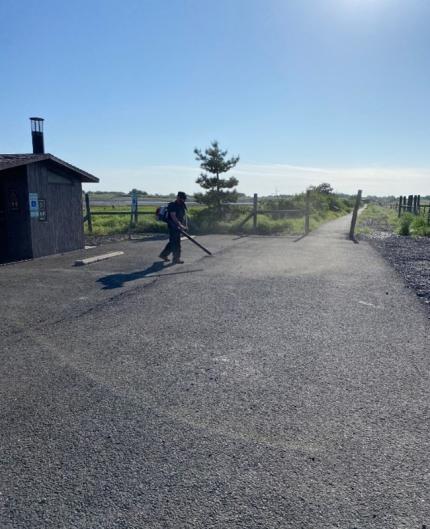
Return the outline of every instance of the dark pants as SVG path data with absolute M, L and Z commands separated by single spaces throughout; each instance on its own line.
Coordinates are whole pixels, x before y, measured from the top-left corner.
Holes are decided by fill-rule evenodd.
M 174 227 L 169 226 L 169 241 L 162 252 L 161 252 L 160 256 L 164 257 L 168 257 L 169 253 L 173 253 L 173 260 L 179 260 L 181 255 L 181 234 L 179 230 Z

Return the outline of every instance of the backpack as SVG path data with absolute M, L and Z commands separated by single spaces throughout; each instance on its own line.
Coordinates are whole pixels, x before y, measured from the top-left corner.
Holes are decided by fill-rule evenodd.
M 158 221 L 166 222 L 167 224 L 169 216 L 168 207 L 166 204 L 165 206 L 161 206 L 157 208 L 155 214 Z

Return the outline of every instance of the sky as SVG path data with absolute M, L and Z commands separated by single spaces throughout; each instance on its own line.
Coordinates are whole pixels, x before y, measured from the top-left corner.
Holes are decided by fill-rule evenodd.
M 353 193 L 362 188 L 365 195 L 430 194 L 430 2 L 426 0 L 77 0 L 66 2 L 56 0 L 1 0 L 0 5 L 0 104 L 1 108 L 0 153 L 31 152 L 29 116 L 45 117 L 45 148 L 51 153 L 99 177 L 101 182 L 86 189 L 126 191 L 135 188 L 158 194 L 182 190 L 191 193 L 200 189 L 195 181 L 200 171 L 192 150 L 196 147 L 204 149 L 215 139 L 232 155 L 240 155 L 240 161 L 231 174 L 239 179 L 238 191 L 248 194 L 290 194 L 327 181 L 339 192 Z

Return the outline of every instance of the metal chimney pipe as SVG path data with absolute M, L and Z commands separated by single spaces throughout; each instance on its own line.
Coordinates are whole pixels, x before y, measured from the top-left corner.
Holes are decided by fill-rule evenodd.
M 44 144 L 43 125 L 44 119 L 39 117 L 30 117 L 31 125 L 33 150 L 33 154 L 42 154 L 45 152 L 44 148 Z

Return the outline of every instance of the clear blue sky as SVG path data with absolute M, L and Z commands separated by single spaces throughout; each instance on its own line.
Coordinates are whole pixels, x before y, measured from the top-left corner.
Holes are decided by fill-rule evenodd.
M 352 192 L 361 186 L 366 193 L 430 193 L 430 1 L 424 0 L 76 0 L 69 3 L 50 0 L 2 0 L 0 6 L 1 29 L 0 38 L 0 100 L 1 104 L 0 153 L 31 151 L 28 116 L 44 116 L 46 150 L 102 178 L 98 189 L 130 190 L 133 186 L 153 192 L 197 189 L 194 180 L 198 172 L 192 148 L 206 146 L 215 138 L 232 153 L 242 156 L 236 172 L 240 191 L 266 193 L 300 191 L 310 184 L 328 180 L 340 191 Z

